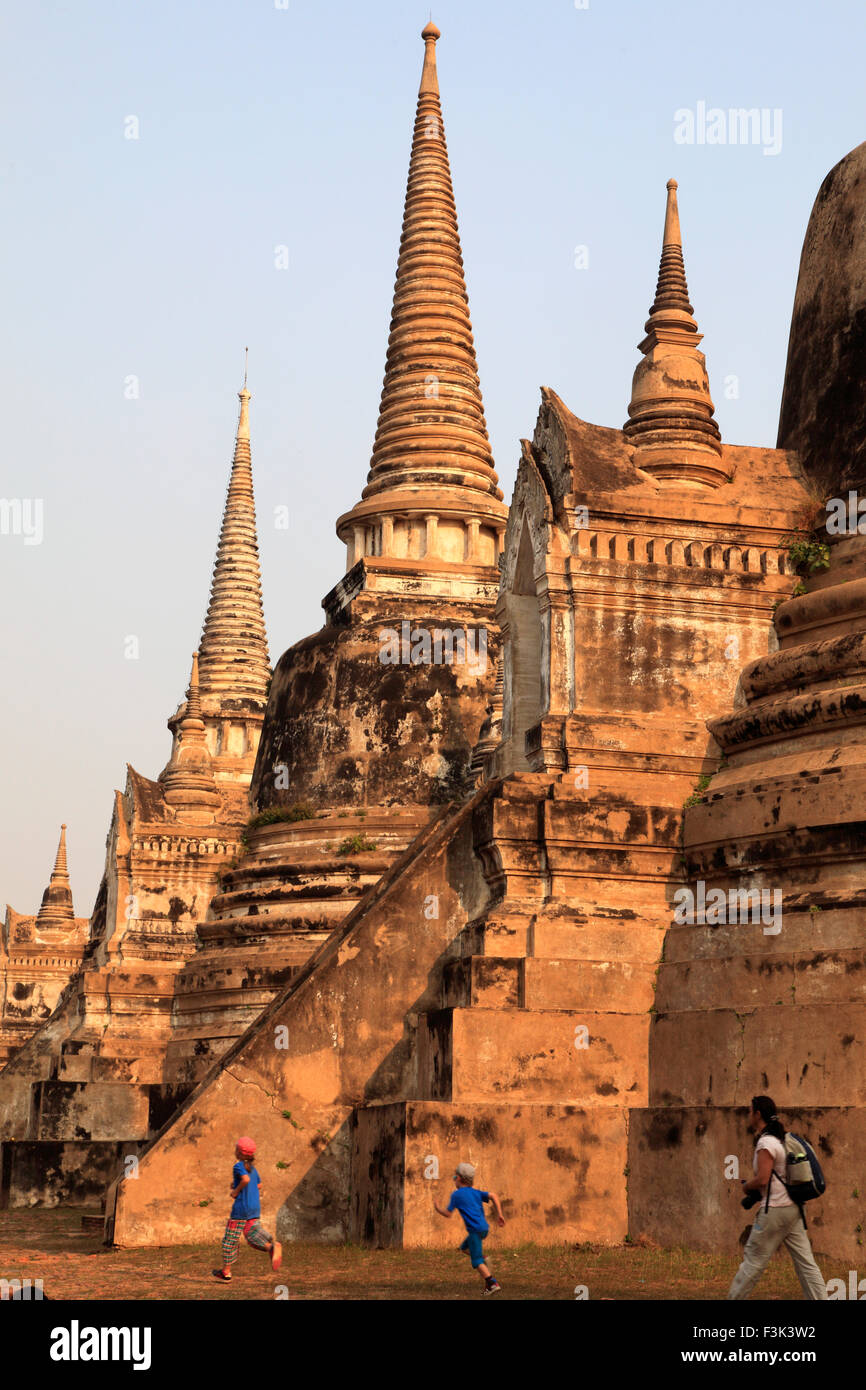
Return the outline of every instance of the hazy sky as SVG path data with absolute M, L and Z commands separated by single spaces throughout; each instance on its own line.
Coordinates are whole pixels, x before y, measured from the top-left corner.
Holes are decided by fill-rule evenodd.
M 233 444 L 245 344 L 249 344 L 253 461 L 271 658 L 321 624 L 320 600 L 342 574 L 345 553 L 332 528 L 365 483 L 378 409 L 427 6 L 394 1 L 107 0 L 103 3 L 5 0 L 2 44 L 3 444 L 0 497 L 43 501 L 43 543 L 1 534 L 0 909 L 36 910 L 65 819 L 76 912 L 89 914 L 101 872 L 114 787 L 123 785 L 126 761 L 156 777 L 171 748 L 165 721 L 183 695 L 203 620 Z M 443 0 L 434 7 L 443 106 L 487 421 L 506 498 L 513 486 L 520 437 L 533 434 L 540 384 L 551 385 L 582 418 L 621 426 L 659 261 L 666 179 L 677 177 L 687 270 L 723 437 L 732 443 L 774 444 L 798 256 L 811 205 L 825 172 L 866 136 L 866 9 L 860 0 L 727 0 L 591 0 L 584 10 L 569 0 Z M 712 143 L 712 109 L 758 108 L 766 112 L 758 143 Z M 275 530 L 274 508 L 289 504 L 291 529 Z M 126 637 L 139 638 L 140 659 L 125 659 Z M 278 246 L 288 246 L 288 270 L 275 267 Z

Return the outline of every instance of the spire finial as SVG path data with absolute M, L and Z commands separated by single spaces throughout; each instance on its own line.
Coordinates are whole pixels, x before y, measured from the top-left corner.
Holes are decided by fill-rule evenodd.
M 67 865 L 66 834 L 67 825 L 63 822 L 54 867 L 37 916 L 37 926 L 41 928 L 71 925 L 74 921 L 74 911 Z
M 670 245 L 682 246 L 677 199 L 677 191 L 678 185 L 676 179 L 669 179 L 666 186 L 667 190 L 667 200 L 665 222 L 663 238 L 663 246 Z
M 214 698 L 252 699 L 264 706 L 270 672 L 263 612 L 250 449 L 249 404 L 250 394 L 245 383 L 239 395 L 240 411 L 234 454 L 213 575 L 210 601 L 199 648 L 201 694 L 210 715 Z
M 697 348 L 702 339 L 689 297 L 684 265 L 677 197 L 677 180 L 668 179 L 662 249 L 655 297 L 645 326 L 646 336 L 638 347 L 643 355 L 635 372 L 628 419 L 623 428 L 626 438 L 634 445 L 636 466 L 660 478 L 686 480 L 716 487 L 730 479 L 727 467 L 720 461 L 721 441 L 709 388 L 704 355 Z
M 438 96 L 439 90 L 436 63 L 435 45 L 440 36 L 440 30 L 433 24 L 431 20 L 422 31 L 422 37 L 425 42 L 425 53 L 419 94 L 432 93 Z
M 249 414 L 249 407 L 250 393 L 247 386 L 248 347 L 245 348 L 245 363 L 243 388 L 238 394 L 241 402 L 239 420 L 236 438 L 238 442 L 244 441 L 249 443 L 250 437 Z
M 67 864 L 66 832 L 67 828 L 66 823 L 61 824 L 61 832 L 54 867 L 54 873 L 68 877 Z
M 172 807 L 180 819 L 199 817 L 208 819 L 220 803 L 215 780 L 212 760 L 207 745 L 205 724 L 202 715 L 199 687 L 198 650 L 192 653 L 192 665 L 185 712 L 179 722 L 170 760 L 159 776 L 166 803 Z
M 201 720 L 201 709 L 199 685 L 198 658 L 198 650 L 192 653 L 192 664 L 189 688 L 187 692 L 187 709 L 183 723 L 188 719 Z
M 661 311 L 672 309 L 682 311 L 682 327 L 696 335 L 695 341 L 699 343 L 701 336 L 697 332 L 697 324 L 693 317 L 693 309 L 690 303 L 684 267 L 680 224 L 677 199 L 677 180 L 669 179 L 666 186 L 667 193 L 661 258 L 655 298 L 650 310 L 650 318 L 646 325 L 647 332 L 651 332 L 654 318 L 660 315 Z

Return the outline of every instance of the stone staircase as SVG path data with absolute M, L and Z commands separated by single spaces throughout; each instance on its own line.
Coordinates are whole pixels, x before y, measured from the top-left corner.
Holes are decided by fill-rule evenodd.
M 198 948 L 178 975 L 169 1037 L 164 1052 L 164 1077 L 172 1085 L 190 1088 L 255 1020 L 406 849 L 431 814 L 419 808 L 365 808 L 363 815 L 346 810 L 321 813 L 312 819 L 263 825 L 251 833 L 248 855 L 224 875 L 220 892 L 212 899 L 207 920 L 197 926 Z M 353 839 L 376 847 L 346 851 Z
M 566 775 L 514 774 L 480 803 L 473 818 L 474 846 L 493 894 L 487 910 L 466 924 L 441 972 L 438 1007 L 420 1014 L 415 1025 L 410 1096 L 357 1106 L 353 1112 L 350 1238 L 381 1245 L 448 1244 L 453 1234 L 434 1216 L 431 1196 L 441 1197 L 459 1160 L 477 1164 L 479 1185 L 500 1192 L 507 1218 L 519 1214 L 517 1239 L 555 1240 L 621 1240 L 627 1232 L 626 1180 L 629 1108 L 647 1104 L 648 1040 L 658 958 L 669 911 L 667 898 L 678 855 L 676 827 L 667 807 L 646 807 L 649 835 L 628 848 L 616 836 L 625 807 L 618 796 L 581 798 Z

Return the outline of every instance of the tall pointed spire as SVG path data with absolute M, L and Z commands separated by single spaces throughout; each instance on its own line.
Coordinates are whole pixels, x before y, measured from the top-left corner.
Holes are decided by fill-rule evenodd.
M 213 575 L 211 595 L 200 645 L 201 695 L 224 695 L 236 700 L 251 699 L 265 701 L 270 673 L 263 609 L 250 450 L 249 399 L 245 371 L 244 388 L 239 392 L 240 408 L 235 450 Z
M 192 655 L 192 664 L 189 688 L 187 694 L 187 703 L 185 720 L 201 721 L 202 717 L 199 682 L 199 654 L 196 650 Z M 185 721 L 181 721 L 182 728 Z
M 57 877 L 69 882 L 67 862 L 66 831 L 67 828 L 64 822 L 61 826 L 61 833 L 55 860 L 54 873 Z
M 67 864 L 66 837 L 66 824 L 63 824 L 53 870 L 51 874 L 49 884 L 45 890 L 37 917 L 37 927 L 54 927 L 74 924 L 74 910 Z
M 647 336 L 638 346 L 643 356 L 635 371 L 628 420 L 622 429 L 635 448 L 635 464 L 658 478 L 717 486 L 729 479 L 730 473 L 721 462 L 721 439 L 710 394 L 704 354 L 697 349 L 702 338 L 689 299 L 683 259 L 676 180 L 668 180 L 663 243 L 655 298 L 645 327 Z
M 212 759 L 207 746 L 204 721 L 202 717 L 200 697 L 198 653 L 194 651 L 185 711 L 179 722 L 170 760 L 158 779 L 164 790 L 164 800 L 183 818 L 204 816 L 220 807 L 221 800 L 217 790 Z
M 412 144 L 383 389 L 370 469 L 360 504 L 337 521 L 338 534 L 349 543 L 349 565 L 365 554 L 494 563 L 505 514 L 486 429 L 439 94 L 435 47 L 441 33 L 431 21 L 422 32 L 425 50 Z M 466 545 L 461 553 L 455 551 L 454 527 L 467 526 Z

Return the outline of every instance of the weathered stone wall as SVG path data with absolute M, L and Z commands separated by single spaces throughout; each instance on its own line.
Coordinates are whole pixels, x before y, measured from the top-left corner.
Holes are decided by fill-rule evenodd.
M 742 1210 L 740 1178 L 751 1177 L 754 1138 L 747 1130 L 749 1105 L 727 1106 L 716 1104 L 671 1107 L 631 1111 L 628 1162 L 629 1229 L 633 1239 L 648 1237 L 657 1242 L 711 1252 L 734 1251 L 742 1234 L 750 1229 L 756 1212 Z M 812 1142 L 829 1184 L 824 1196 L 806 1205 L 806 1220 L 813 1249 L 819 1254 L 850 1261 L 853 1268 L 862 1267 L 864 1210 L 862 1154 L 866 1131 L 863 1107 L 795 1107 L 784 1111 L 785 1126 Z M 726 1169 L 740 1176 L 726 1177 Z
M 9 950 L 0 951 L 0 1071 L 53 1012 L 64 989 L 81 964 L 84 953 L 88 926 L 87 919 L 77 919 L 75 933 L 54 933 L 55 940 L 46 939 L 46 934 L 34 930 L 35 918 L 22 917 L 9 909 L 5 928 L 0 928 L 9 943 Z
M 806 236 L 794 308 L 779 441 L 799 450 L 814 493 L 798 527 L 808 561 L 802 565 L 797 595 L 780 604 L 774 616 L 779 649 L 743 668 L 735 707 L 708 724 L 727 761 L 684 821 L 684 862 L 694 907 L 702 894 L 703 914 L 667 931 L 650 1051 L 650 1107 L 634 1126 L 636 1181 L 630 1195 L 633 1223 L 657 1240 L 707 1244 L 710 1231 L 731 1236 L 737 1216 L 735 1193 L 723 1179 L 724 1156 L 742 1151 L 741 1110 L 757 1094 L 771 1095 L 786 1126 L 804 1134 L 826 1162 L 828 1193 L 811 1211 L 815 1245 L 821 1252 L 854 1262 L 860 1259 L 865 1210 L 861 1189 L 866 1057 L 863 996 L 866 836 L 863 807 L 866 788 L 866 536 L 827 534 L 820 511 L 828 492 L 843 497 L 864 481 L 862 366 L 866 332 L 866 145 L 861 145 L 833 170 L 819 191 Z M 768 912 L 743 911 L 732 895 L 765 894 Z M 680 1193 L 694 1189 L 696 1172 L 702 1180 L 699 1198 L 683 1205 Z
M 452 603 L 442 596 L 415 601 L 412 580 L 407 579 L 404 594 L 386 601 L 362 595 L 354 599 L 345 623 L 328 626 L 287 651 L 277 664 L 251 790 L 253 801 L 259 809 L 308 801 L 317 808 L 442 804 L 463 793 L 472 748 L 477 739 L 494 679 L 499 643 L 491 603 Z M 388 634 L 409 635 L 400 645 L 400 655 L 412 656 L 412 632 L 428 634 L 457 630 L 477 634 L 474 660 L 448 662 L 444 639 L 441 660 L 383 662 L 382 655 L 392 650 Z M 423 659 L 423 639 L 415 639 L 415 648 Z M 279 768 L 287 769 L 279 786 Z
M 444 1206 L 454 1186 L 454 1167 L 469 1155 L 476 1168 L 476 1187 L 495 1191 L 500 1197 L 507 1225 L 501 1229 L 491 1220 L 491 1240 L 509 1244 L 593 1241 L 608 1243 L 623 1236 L 626 1228 L 625 1171 L 628 1111 L 616 1106 L 600 1111 L 566 1104 L 521 1104 L 506 1101 L 447 1105 L 426 1100 L 369 1106 L 354 1112 L 349 1239 L 362 1243 L 401 1247 L 452 1247 L 463 1235 L 433 1211 L 433 1197 Z
M 0 1209 L 39 1206 L 53 1207 L 63 1205 L 101 1209 L 107 1187 L 124 1165 L 124 1159 L 137 1153 L 142 1145 L 136 1141 L 78 1142 L 0 1143 Z
M 798 450 L 806 473 L 813 479 L 819 504 L 830 493 L 845 498 L 849 488 L 862 490 L 866 484 L 866 402 L 862 388 L 866 370 L 866 144 L 861 144 L 829 171 L 820 188 L 811 213 L 802 252 L 792 318 L 778 438 L 779 446 Z
M 280 1238 L 345 1239 L 348 1227 L 351 1145 L 349 1122 L 354 1106 L 399 1089 L 414 1091 L 412 1034 L 416 1014 L 436 1000 L 442 964 L 455 953 L 454 941 L 468 917 L 479 910 L 488 892 L 472 849 L 472 802 L 457 812 L 447 811 L 420 835 L 408 853 L 315 955 L 309 964 L 211 1072 L 141 1158 L 138 1179 L 117 1184 L 109 1201 L 109 1229 L 118 1245 L 180 1242 L 213 1237 L 238 1132 L 252 1132 L 259 1145 L 266 1211 L 276 1215 Z M 168 1205 L 164 1200 L 167 1176 L 184 1172 L 185 1186 Z

